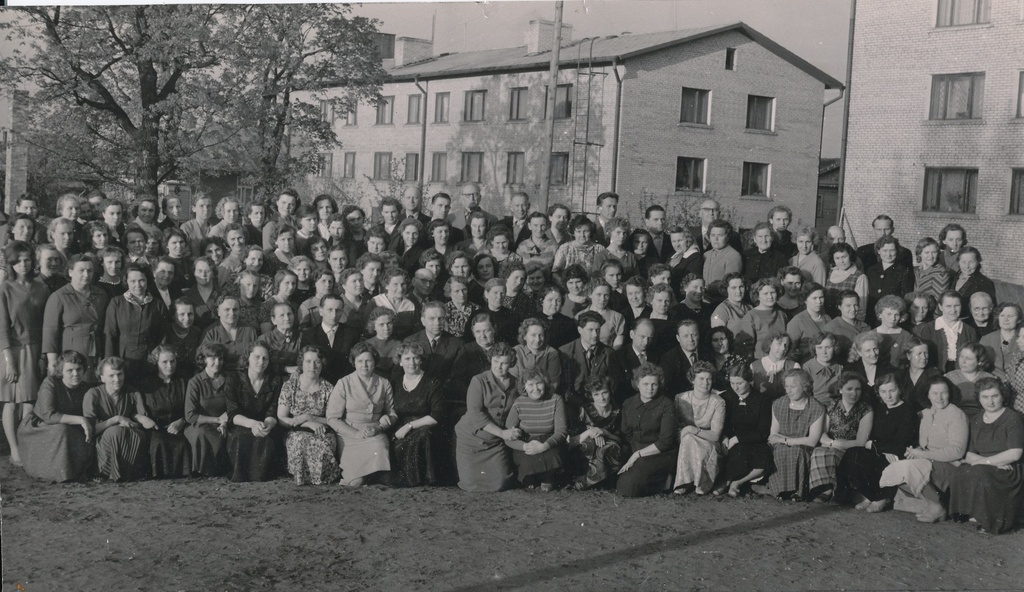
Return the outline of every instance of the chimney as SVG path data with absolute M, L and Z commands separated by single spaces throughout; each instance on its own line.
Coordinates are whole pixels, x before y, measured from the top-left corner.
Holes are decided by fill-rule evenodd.
M 405 66 L 432 58 L 433 56 L 433 42 L 427 40 L 408 37 L 398 37 L 396 40 L 394 53 L 395 67 Z
M 535 54 L 551 50 L 554 40 L 554 22 L 541 20 L 530 21 L 525 33 L 525 43 L 528 54 Z M 572 40 L 572 25 L 563 23 L 562 28 L 562 32 L 561 45 L 564 46 Z

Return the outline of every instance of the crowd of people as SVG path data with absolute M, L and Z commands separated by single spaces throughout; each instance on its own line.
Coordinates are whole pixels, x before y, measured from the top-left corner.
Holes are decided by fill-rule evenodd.
M 99 193 L 59 196 L 53 219 L 45 220 L 32 196 L 21 196 L 6 227 L 0 301 L 0 402 L 12 462 L 34 477 L 58 483 L 101 476 L 114 480 L 207 476 L 259 482 L 288 474 L 298 484 L 456 485 L 467 491 L 610 488 L 628 497 L 657 494 L 741 496 L 751 492 L 796 500 L 833 500 L 865 511 L 910 510 L 921 521 L 970 520 L 992 534 L 1013 529 L 1024 483 L 1024 314 L 1015 302 L 1000 302 L 964 229 L 952 223 L 908 249 L 895 238 L 893 220 L 883 214 L 874 220 L 875 242 L 854 249 L 837 226 L 822 237 L 811 227 L 790 230 L 792 212 L 780 204 L 747 233 L 732 227 L 713 199 L 701 203 L 698 226 L 670 225 L 660 204 L 648 207 L 639 226 L 618 214 L 619 195 L 601 193 L 596 216 L 577 214 L 561 203 L 537 212 L 526 193 L 513 194 L 505 218 L 480 208 L 481 187 L 471 183 L 461 186 L 457 213 L 447 192 L 424 198 L 416 186 L 368 211 L 325 194 L 306 200 L 289 188 L 265 202 L 192 195 L 189 214 L 178 197 L 139 196 L 129 205 Z

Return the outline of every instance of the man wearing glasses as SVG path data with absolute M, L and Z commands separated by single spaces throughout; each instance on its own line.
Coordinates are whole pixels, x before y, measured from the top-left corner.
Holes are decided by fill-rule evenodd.
M 468 219 L 471 214 L 478 211 L 482 212 L 488 220 L 490 226 L 492 226 L 498 222 L 499 218 L 493 214 L 484 210 L 480 207 L 481 197 L 480 185 L 471 182 L 462 186 L 460 193 L 464 208 L 464 212 L 462 216 L 457 215 L 452 227 L 457 227 L 461 229 L 468 229 Z
M 710 240 L 710 226 L 713 221 L 721 217 L 721 208 L 719 203 L 713 199 L 708 199 L 701 203 L 699 214 L 700 213 L 701 226 L 694 226 L 689 228 L 692 237 L 696 240 L 700 240 L 700 247 L 702 252 L 710 251 L 713 247 Z M 741 246 L 739 235 L 735 232 L 729 232 L 728 244 L 734 248 L 737 252 L 741 252 Z

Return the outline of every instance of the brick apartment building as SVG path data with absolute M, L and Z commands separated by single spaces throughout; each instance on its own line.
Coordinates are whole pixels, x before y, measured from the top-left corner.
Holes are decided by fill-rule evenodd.
M 642 197 L 659 202 L 712 194 L 747 227 L 760 220 L 775 202 L 791 206 L 795 219 L 814 224 L 824 90 L 841 88 L 841 83 L 743 23 L 689 30 L 571 40 L 571 27 L 564 26 L 554 117 L 555 142 L 550 165 L 541 161 L 546 128 L 546 83 L 554 24 L 533 20 L 525 33 L 525 47 L 435 55 L 430 41 L 400 37 L 394 41 L 394 58 L 385 62 L 390 78 L 380 93 L 387 99 L 381 105 L 363 104 L 351 113 L 329 113 L 344 148 L 321 156 L 323 165 L 309 183 L 365 195 L 367 183 L 385 184 L 393 166 L 401 162 L 399 174 L 408 183 L 423 180 L 427 196 L 441 190 L 454 194 L 460 182 L 477 181 L 483 185 L 484 208 L 504 212 L 506 200 L 516 189 L 538 194 L 543 166 L 551 166 L 551 202 L 565 202 L 577 211 L 593 211 L 597 194 L 612 189 L 624 196 L 623 211 L 636 219 Z
M 857 3 L 853 53 L 848 140 L 843 203 L 858 243 L 874 240 L 870 224 L 876 215 L 887 212 L 895 221 L 896 234 L 909 249 L 923 236 L 937 237 L 942 226 L 953 221 L 965 227 L 970 242 L 984 254 L 983 270 L 992 278 L 1024 285 L 1021 238 L 1024 233 L 1024 16 L 1021 3 L 1002 0 L 916 0 L 895 3 L 884 0 L 861 0 Z

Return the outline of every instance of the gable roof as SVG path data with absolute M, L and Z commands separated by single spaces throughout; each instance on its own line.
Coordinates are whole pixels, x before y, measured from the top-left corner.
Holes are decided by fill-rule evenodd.
M 593 39 L 593 60 L 595 64 L 609 64 L 615 60 L 624 61 L 635 57 L 732 31 L 740 32 L 797 68 L 823 83 L 826 89 L 838 89 L 843 87 L 842 83 L 741 21 L 730 24 L 683 30 L 601 37 Z M 404 66 L 387 68 L 392 82 L 460 77 L 516 71 L 546 70 L 551 62 L 550 50 L 529 54 L 524 46 L 446 54 Z M 589 59 L 591 38 L 571 42 L 560 49 L 559 59 L 561 67 L 576 66 L 578 54 L 585 60 Z

